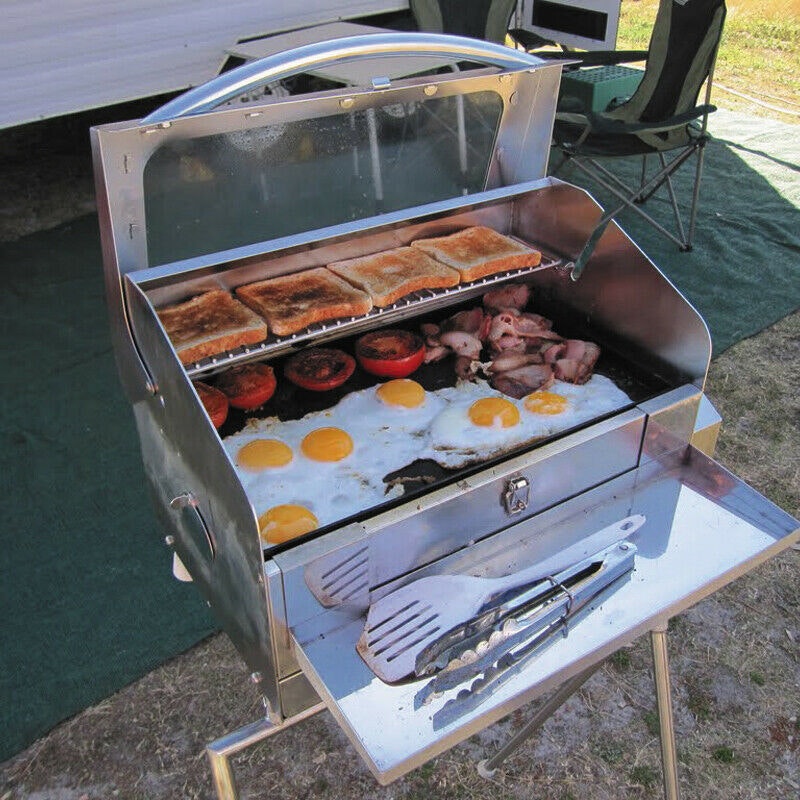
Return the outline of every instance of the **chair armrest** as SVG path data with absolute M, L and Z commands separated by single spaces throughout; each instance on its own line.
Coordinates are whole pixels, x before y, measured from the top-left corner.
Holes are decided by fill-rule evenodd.
M 555 45 L 554 41 L 546 39 L 531 31 L 518 28 L 508 30 L 508 35 L 516 42 L 520 44 L 527 50 L 533 49 L 545 46 Z
M 567 50 L 561 52 L 545 51 L 534 53 L 537 57 L 545 59 L 563 59 L 567 58 L 577 63 L 570 65 L 571 70 L 583 67 L 604 66 L 641 61 L 647 61 L 648 51 L 575 51 Z
M 701 105 L 681 114 L 659 121 L 636 123 L 629 123 L 594 113 L 585 114 L 585 118 L 594 133 L 617 134 L 657 133 L 667 131 L 684 126 L 690 122 L 717 110 L 717 106 L 709 105 Z M 570 122 L 574 120 L 562 119 L 557 113 L 556 118 L 560 121 Z M 583 115 L 565 114 L 564 117 L 579 117 Z
M 642 51 L 632 50 L 621 50 L 617 51 L 601 51 L 569 52 L 570 57 L 580 62 L 579 67 L 604 66 L 643 61 L 647 60 L 649 54 L 647 50 Z

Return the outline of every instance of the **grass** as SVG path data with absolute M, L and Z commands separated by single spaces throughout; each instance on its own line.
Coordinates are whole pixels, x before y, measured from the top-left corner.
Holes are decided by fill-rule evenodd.
M 632 768 L 629 773 L 629 778 L 633 784 L 639 785 L 648 790 L 654 787 L 659 779 L 659 772 L 649 765 L 640 765 Z
M 763 674 L 757 671 L 750 671 L 749 676 L 750 680 L 755 684 L 759 686 L 764 686 L 766 683 L 766 679 Z
M 736 759 L 735 753 L 732 748 L 725 746 L 721 746 L 714 749 L 712 756 L 714 760 L 720 763 L 728 764 L 733 763 Z
M 647 729 L 651 736 L 657 736 L 660 732 L 660 722 L 658 712 L 654 710 L 651 710 L 644 713 L 643 718 Z
M 791 122 L 800 122 L 800 0 L 727 0 L 728 10 L 716 68 L 713 101 L 716 105 Z M 633 0 L 622 3 L 617 48 L 647 48 L 659 0 Z

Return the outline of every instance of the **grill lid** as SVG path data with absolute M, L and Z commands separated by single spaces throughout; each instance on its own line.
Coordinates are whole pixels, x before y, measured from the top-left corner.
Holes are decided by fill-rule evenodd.
M 144 120 L 94 128 L 95 152 L 104 177 L 105 204 L 113 235 L 105 251 L 114 258 L 113 270 L 122 273 L 269 241 L 284 236 L 497 187 L 540 178 L 545 175 L 561 66 L 508 48 L 455 36 L 387 33 L 309 45 L 248 64 L 178 98 Z M 349 63 L 368 59 L 376 74 L 369 87 L 319 82 L 325 65 Z M 399 79 L 381 77 L 381 57 L 412 58 L 415 75 Z M 286 87 L 299 74 L 311 75 L 321 91 L 288 97 Z M 430 61 L 430 69 L 419 75 L 421 56 Z M 462 69 L 465 63 L 487 65 L 477 69 Z

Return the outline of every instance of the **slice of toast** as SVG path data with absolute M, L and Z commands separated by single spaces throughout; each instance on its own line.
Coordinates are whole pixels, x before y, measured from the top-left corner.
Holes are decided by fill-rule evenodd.
M 264 320 L 224 290 L 212 290 L 183 302 L 156 310 L 158 315 L 182 363 L 191 364 L 203 358 L 245 345 L 260 342 L 266 338 L 268 330 Z
M 418 240 L 411 242 L 412 246 L 421 249 L 437 260 L 459 271 L 462 282 L 470 282 L 486 276 L 521 267 L 536 266 L 541 262 L 541 253 L 487 227 L 481 226 L 473 226 L 446 236 Z
M 276 335 L 283 336 L 298 332 L 316 323 L 341 317 L 356 316 L 368 313 L 373 306 L 369 295 L 354 287 L 324 267 L 318 267 L 306 271 L 265 280 L 242 286 L 236 289 L 236 294 L 239 299 L 267 320 L 271 331 Z
M 418 248 L 400 247 L 370 255 L 332 263 L 327 268 L 369 294 L 375 306 L 382 307 L 389 306 L 405 295 L 424 289 L 446 288 L 457 285 L 461 278 L 457 271 L 435 260 Z

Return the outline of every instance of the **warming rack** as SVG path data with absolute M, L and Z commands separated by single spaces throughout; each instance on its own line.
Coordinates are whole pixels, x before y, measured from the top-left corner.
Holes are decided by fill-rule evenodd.
M 481 278 L 471 282 L 443 289 L 426 289 L 407 295 L 391 305 L 380 308 L 376 307 L 366 314 L 312 325 L 300 332 L 285 336 L 269 335 L 263 342 L 242 347 L 202 359 L 185 367 L 190 378 L 197 378 L 243 362 L 259 358 L 274 357 L 310 342 L 317 344 L 357 332 L 365 328 L 373 329 L 376 324 L 392 323 L 446 306 L 452 305 L 454 298 L 466 300 L 479 296 L 493 286 L 514 278 L 524 277 L 542 270 L 565 267 L 565 260 L 543 254 L 541 263 L 535 267 L 521 267 Z

